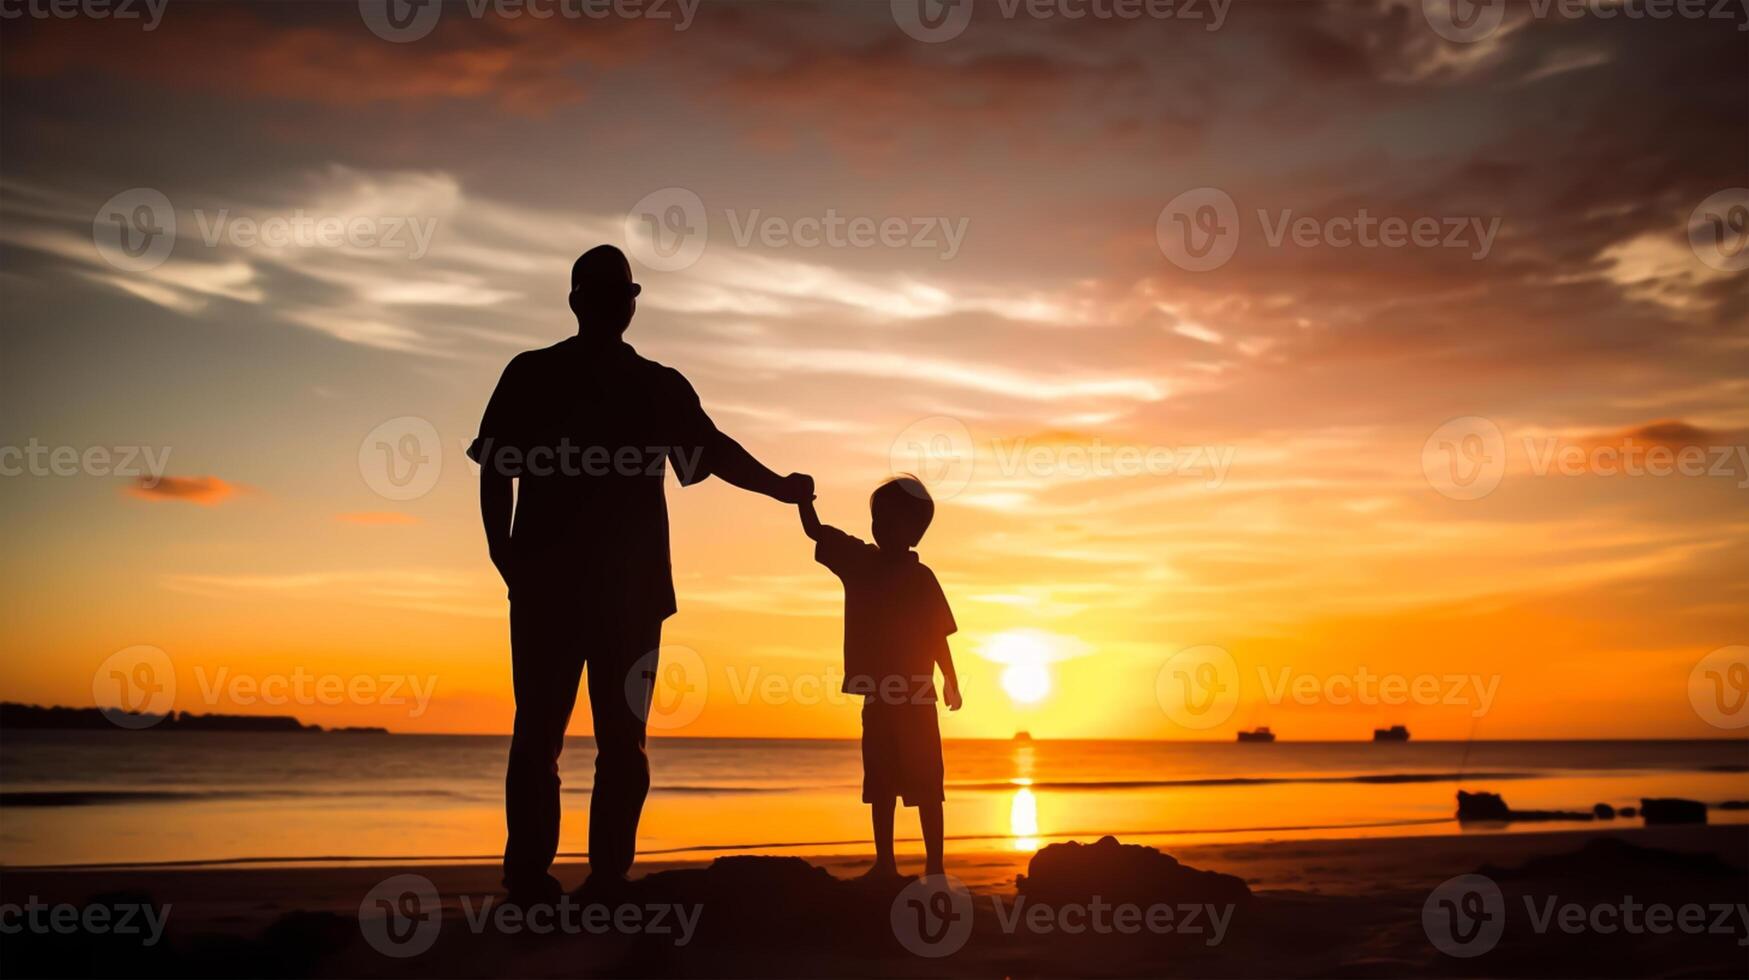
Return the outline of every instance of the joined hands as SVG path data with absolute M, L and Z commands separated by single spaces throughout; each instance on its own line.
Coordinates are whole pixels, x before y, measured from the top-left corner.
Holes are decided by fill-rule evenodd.
M 798 505 L 812 500 L 815 494 L 814 481 L 810 474 L 792 473 L 781 478 L 773 496 L 779 501 L 787 504 Z

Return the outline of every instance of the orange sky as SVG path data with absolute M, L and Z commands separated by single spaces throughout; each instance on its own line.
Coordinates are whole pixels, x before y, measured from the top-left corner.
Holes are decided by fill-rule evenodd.
M 1236 9 L 1221 27 L 980 20 L 948 44 L 911 41 L 876 6 L 725 6 L 688 27 L 450 19 L 409 45 L 374 38 L 349 4 L 174 10 L 154 32 L 95 22 L 29 22 L 4 37 L 0 446 L 167 449 L 166 482 L 143 488 L 117 466 L 0 477 L 7 548 L 5 699 L 86 705 L 106 657 L 144 643 L 174 663 L 178 710 L 294 714 L 307 721 L 435 732 L 505 732 L 510 724 L 505 603 L 483 551 L 465 446 L 504 361 L 567 335 L 564 272 L 574 254 L 601 241 L 627 246 L 645 290 L 629 341 L 689 376 L 718 424 L 776 469 L 814 473 L 824 519 L 866 536 L 866 494 L 894 470 L 919 471 L 940 498 L 922 549 L 954 604 L 967 709 L 943 720 L 948 737 L 1223 738 L 1260 723 L 1288 738 L 1356 738 L 1398 722 L 1426 739 L 1731 735 L 1696 707 L 1710 652 L 1748 643 L 1749 306 L 1743 270 L 1711 264 L 1690 243 L 1703 200 L 1744 183 L 1749 95 L 1731 25 L 1511 21 L 1486 41 L 1454 45 L 1394 5 L 1306 3 Z M 664 634 L 699 699 L 658 735 L 853 736 L 857 711 L 834 695 L 842 598 L 786 508 L 714 482 L 670 493 L 680 610 Z M 92 240 L 109 204 L 136 187 L 161 191 L 176 213 L 175 249 L 161 265 L 124 269 Z M 1205 272 L 1175 264 L 1163 209 L 1207 186 L 1232 199 L 1240 237 L 1231 260 Z M 1453 248 L 1338 245 L 1329 227 L 1365 214 L 1497 230 Z M 1232 698 L 1217 720 L 1174 701 L 1176 653 L 1210 647 Z M 377 241 L 264 243 L 237 229 L 302 216 L 362 219 Z M 809 231 L 836 218 L 899 222 L 890 242 L 815 244 Z M 378 442 L 400 454 L 404 436 L 427 461 L 417 496 L 386 482 Z M 1615 462 L 1652 449 L 1706 460 L 1703 473 L 1622 474 Z M 691 229 L 698 253 L 683 266 L 651 237 L 645 214 Z M 250 690 L 304 682 L 371 692 L 267 704 Z M 1271 229 L 1298 216 L 1323 231 L 1272 241 Z

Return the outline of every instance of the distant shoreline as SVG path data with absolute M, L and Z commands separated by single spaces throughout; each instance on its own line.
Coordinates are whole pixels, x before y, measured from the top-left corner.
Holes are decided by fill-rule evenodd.
M 389 729 L 372 726 L 346 726 L 331 728 L 303 723 L 293 716 L 204 714 L 170 711 L 161 715 L 104 708 L 76 708 L 0 702 L 0 730 L 70 731 L 115 730 L 349 734 L 389 734 Z

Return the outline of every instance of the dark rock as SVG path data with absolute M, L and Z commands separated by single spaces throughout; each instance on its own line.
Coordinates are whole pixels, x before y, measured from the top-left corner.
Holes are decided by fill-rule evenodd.
M 1593 809 L 1593 813 L 1596 818 L 1602 820 L 1613 820 L 1616 816 L 1616 812 L 1614 807 L 1605 803 L 1597 803 Z
M 1707 822 L 1706 808 L 1703 803 L 1691 800 L 1672 798 L 1641 799 L 1641 812 L 1646 824 L 1703 824 Z
M 1509 808 L 1501 796 L 1493 793 L 1481 792 L 1472 794 L 1459 790 L 1458 795 L 1458 805 L 1457 818 L 1460 823 L 1477 822 L 1589 821 L 1596 817 L 1596 812 L 1515 810 Z
M 1017 877 L 1017 891 L 1030 901 L 1058 905 L 1090 903 L 1095 896 L 1109 903 L 1132 903 L 1144 906 L 1159 903 L 1237 904 L 1250 900 L 1250 888 L 1237 876 L 1187 867 L 1169 855 L 1151 847 L 1122 844 L 1109 835 L 1090 845 L 1074 842 L 1051 844 L 1037 852 L 1029 862 L 1028 873 Z
M 1617 811 L 1619 816 L 1630 819 L 1635 818 L 1638 814 L 1638 808 L 1630 806 L 1624 806 Z
M 1498 794 L 1485 792 L 1471 793 L 1460 790 L 1457 793 L 1458 806 L 1457 819 L 1461 822 L 1505 821 L 1510 820 L 1510 811 L 1502 797 Z
M 1717 804 L 1717 809 L 1724 811 L 1734 811 L 1749 810 L 1749 801 L 1728 801 Z

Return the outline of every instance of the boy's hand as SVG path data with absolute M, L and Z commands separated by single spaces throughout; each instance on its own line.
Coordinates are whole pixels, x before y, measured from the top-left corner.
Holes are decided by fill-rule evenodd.
M 944 686 L 944 698 L 949 711 L 959 711 L 963 705 L 963 698 L 957 680 L 947 682 Z

